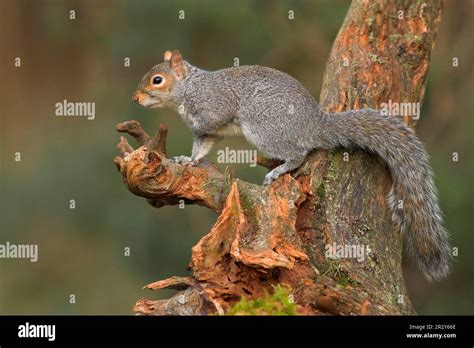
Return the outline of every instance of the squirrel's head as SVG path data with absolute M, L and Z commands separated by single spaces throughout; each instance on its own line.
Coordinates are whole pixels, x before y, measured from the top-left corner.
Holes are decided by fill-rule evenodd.
M 164 62 L 154 66 L 142 79 L 137 89 L 132 98 L 132 100 L 148 108 L 156 108 L 173 105 L 174 101 L 174 89 L 179 85 L 182 80 L 186 78 L 187 70 L 185 63 L 179 51 L 175 50 L 173 52 L 169 51 L 164 51 Z

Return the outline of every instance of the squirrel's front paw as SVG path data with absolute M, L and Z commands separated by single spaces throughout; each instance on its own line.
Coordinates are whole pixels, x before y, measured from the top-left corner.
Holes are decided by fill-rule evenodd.
M 193 162 L 192 158 L 187 156 L 176 156 L 171 158 L 170 159 L 170 160 L 176 163 L 186 165 L 192 162 Z
M 186 156 L 177 156 L 170 158 L 170 160 L 176 163 L 181 164 L 185 166 L 197 166 L 200 162 L 200 160 L 194 160 L 190 157 Z

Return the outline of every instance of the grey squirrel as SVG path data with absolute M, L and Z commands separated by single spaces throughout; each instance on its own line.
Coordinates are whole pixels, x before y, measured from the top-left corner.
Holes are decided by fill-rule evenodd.
M 312 96 L 296 79 L 278 70 L 260 66 L 242 66 L 213 71 L 202 70 L 185 61 L 178 50 L 164 52 L 164 62 L 154 66 L 142 79 L 132 99 L 147 108 L 166 107 L 177 109 L 194 136 L 191 157 L 181 156 L 172 159 L 176 162 L 187 165 L 196 165 L 211 149 L 216 142 L 226 136 L 242 135 L 259 150 L 272 158 L 282 160 L 283 164 L 270 171 L 265 177 L 264 184 L 268 185 L 281 175 L 292 171 L 300 166 L 309 152 L 315 149 L 328 149 L 357 147 L 378 154 L 387 163 L 391 173 L 393 185 L 387 197 L 388 204 L 393 214 L 393 220 L 398 224 L 406 239 L 409 253 L 414 257 L 426 278 L 431 281 L 443 278 L 450 272 L 451 252 L 447 232 L 444 227 L 426 151 L 414 133 L 397 117 L 384 116 L 377 110 L 367 109 L 333 113 L 322 110 Z M 398 207 L 401 199 L 404 208 Z

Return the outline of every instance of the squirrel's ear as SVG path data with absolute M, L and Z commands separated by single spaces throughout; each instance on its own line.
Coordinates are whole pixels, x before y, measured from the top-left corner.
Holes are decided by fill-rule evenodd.
M 171 60 L 172 52 L 168 50 L 164 52 L 164 61 L 170 62 L 169 61 Z
M 186 73 L 186 68 L 184 64 L 183 59 L 180 52 L 178 50 L 174 50 L 171 55 L 170 60 L 170 66 L 173 71 L 178 78 L 181 79 L 185 77 Z

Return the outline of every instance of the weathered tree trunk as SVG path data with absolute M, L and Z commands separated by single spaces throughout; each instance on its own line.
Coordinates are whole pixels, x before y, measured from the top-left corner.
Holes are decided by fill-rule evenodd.
M 210 232 L 193 247 L 191 264 L 192 277 L 174 277 L 147 285 L 148 289 L 174 288 L 181 291 L 168 300 L 139 300 L 133 310 L 143 314 L 198 314 L 223 313 L 242 297 L 255 299 L 272 290 L 272 285 L 279 283 L 288 285 L 301 314 L 413 314 L 414 310 L 407 295 L 401 268 L 402 244 L 400 233 L 393 224 L 385 200 L 391 184 L 390 175 L 384 162 L 376 156 L 357 151 L 344 155 L 343 150 L 330 154 L 324 151 L 314 151 L 294 174 L 281 177 L 270 186 L 264 187 L 232 178 L 229 173 L 222 173 L 212 164 L 205 162 L 196 167 L 186 167 L 167 160 L 165 146 L 166 130 L 163 126 L 152 140 L 134 120 L 117 125 L 118 131 L 130 133 L 142 146 L 134 151 L 123 137 L 119 147 L 125 157 L 116 157 L 115 161 L 129 190 L 135 194 L 146 198 L 155 207 L 176 204 L 181 200 L 206 207 L 220 214 Z M 332 49 L 326 70 L 320 101 L 323 108 L 334 111 L 363 108 L 379 108 L 383 102 L 422 102 L 430 54 L 433 47 L 441 16 L 441 2 L 429 1 L 353 1 Z M 325 257 L 326 245 L 368 245 L 371 251 L 362 263 L 353 258 L 333 260 Z M 260 164 L 271 167 L 272 161 L 261 159 Z

